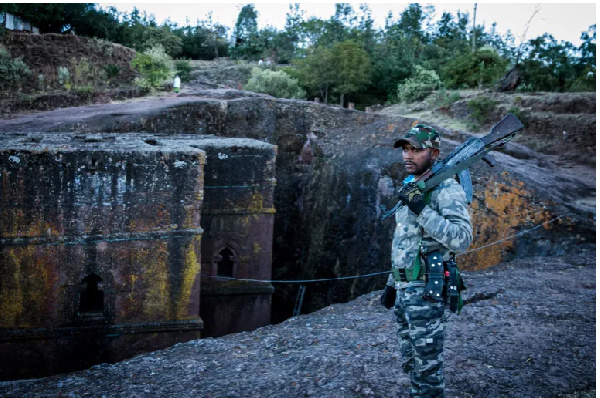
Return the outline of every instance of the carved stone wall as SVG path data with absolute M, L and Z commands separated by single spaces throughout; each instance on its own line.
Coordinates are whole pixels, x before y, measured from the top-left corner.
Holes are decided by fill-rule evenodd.
M 100 362 L 113 362 L 142 352 L 166 347 L 175 343 L 199 337 L 203 324 L 199 317 L 201 217 L 205 155 L 203 151 L 170 138 L 161 146 L 137 136 L 87 135 L 73 133 L 46 135 L 39 134 L 17 135 L 6 134 L 0 137 L 0 305 L 0 379 L 38 376 L 84 368 Z
M 215 336 L 255 329 L 269 324 L 271 319 L 271 298 L 274 288 L 270 283 L 240 280 L 238 279 L 270 280 L 272 276 L 272 246 L 275 211 L 273 199 L 276 181 L 275 176 L 276 147 L 264 142 L 248 139 L 220 139 L 196 140 L 197 144 L 207 155 L 205 190 L 206 194 L 202 212 L 204 233 L 202 245 L 202 265 L 201 316 L 205 323 L 203 337 Z

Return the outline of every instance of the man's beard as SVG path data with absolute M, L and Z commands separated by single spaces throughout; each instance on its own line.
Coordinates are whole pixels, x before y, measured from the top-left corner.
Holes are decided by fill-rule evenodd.
M 423 166 L 422 166 L 411 173 L 412 172 L 407 173 L 410 175 L 419 176 L 423 174 L 432 167 L 433 163 L 433 161 L 434 160 L 430 159 L 428 161 L 423 164 Z M 414 166 L 415 164 L 411 162 Z

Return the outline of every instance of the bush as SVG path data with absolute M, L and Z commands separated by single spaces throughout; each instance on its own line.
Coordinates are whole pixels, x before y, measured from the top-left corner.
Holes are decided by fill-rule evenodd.
M 170 56 L 166 54 L 162 46 L 157 46 L 143 53 L 138 53 L 131 63 L 132 67 L 138 71 L 141 76 L 135 79 L 134 83 L 141 88 L 148 89 L 160 88 L 165 81 L 174 77 L 173 62 Z
M 28 66 L 20 59 L 13 59 L 6 48 L 0 45 L 0 87 L 12 89 L 15 86 L 19 87 L 32 73 Z
M 57 67 L 57 77 L 59 84 L 63 85 L 65 84 L 69 84 L 70 82 L 70 78 L 69 71 L 67 67 Z
M 417 65 L 411 77 L 405 80 L 405 82 L 398 85 L 398 100 L 407 103 L 415 102 L 423 99 L 440 86 L 441 82 L 439 77 L 435 71 L 426 69 L 418 65 Z
M 428 98 L 427 102 L 431 102 L 432 105 L 438 107 L 448 107 L 461 98 L 459 94 L 455 92 L 451 93 L 447 92 L 443 87 Z
M 87 86 L 94 83 L 94 71 L 87 58 L 84 57 L 79 59 L 71 58 L 71 65 L 73 71 L 74 69 L 73 78 L 73 84 L 77 86 Z
M 299 86 L 298 80 L 291 77 L 286 73 L 282 71 L 273 71 L 268 69 L 262 70 L 258 68 L 254 68 L 252 71 L 252 75 L 248 82 L 244 87 L 245 90 L 266 94 L 280 98 L 289 98 L 306 99 L 306 92 Z
M 103 67 L 107 77 L 110 80 L 118 76 L 120 69 L 118 65 L 114 64 L 105 64 L 104 67 Z
M 508 65 L 508 60 L 504 59 L 493 50 L 484 48 L 480 50 L 455 58 L 443 68 L 444 84 L 449 88 L 461 88 L 490 87 L 495 83 L 506 73 L 506 69 Z
M 484 96 L 479 96 L 475 99 L 467 102 L 467 106 L 469 110 L 470 116 L 480 124 L 478 125 L 482 125 L 487 122 L 492 112 L 495 108 L 498 102 L 488 98 Z
M 189 60 L 181 59 L 176 61 L 175 62 L 175 67 L 176 73 L 180 78 L 182 82 L 189 82 L 191 79 L 191 73 L 194 69 Z

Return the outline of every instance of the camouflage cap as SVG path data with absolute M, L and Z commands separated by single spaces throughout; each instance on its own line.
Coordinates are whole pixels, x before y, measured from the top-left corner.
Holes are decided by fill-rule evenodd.
M 417 148 L 432 148 L 439 149 L 440 143 L 440 136 L 436 129 L 423 124 L 417 124 L 405 133 L 404 137 L 396 141 L 394 145 L 394 148 L 402 147 L 405 143 L 407 143 Z

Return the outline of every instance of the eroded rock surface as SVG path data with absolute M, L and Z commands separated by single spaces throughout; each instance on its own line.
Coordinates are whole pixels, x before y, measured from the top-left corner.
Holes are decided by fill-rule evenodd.
M 395 204 L 394 190 L 406 175 L 401 160 L 401 154 L 393 148 L 393 141 L 418 120 L 413 118 L 393 117 L 344 109 L 303 101 L 278 99 L 224 88 L 211 94 L 212 90 L 188 91 L 185 95 L 135 102 L 62 109 L 0 122 L 0 132 L 73 131 L 92 133 L 111 132 L 115 133 L 146 132 L 159 135 L 190 134 L 252 138 L 278 145 L 273 253 L 273 279 L 303 279 L 332 278 L 381 272 L 388 269 L 393 228 L 391 219 L 381 222 L 382 204 L 389 208 Z M 523 256 L 563 254 L 571 247 L 593 241 L 595 228 L 595 171 L 583 165 L 563 165 L 559 156 L 540 154 L 523 145 L 511 143 L 504 151 L 497 154 L 498 164 L 493 169 L 481 164 L 473 167 L 474 194 L 473 223 L 476 227 L 473 249 L 504 239 L 501 244 L 473 252 L 460 264 L 465 269 L 479 269 Z M 312 284 L 307 288 L 303 309 L 308 312 L 336 302 L 346 301 L 383 286 L 385 275 L 369 278 Z M 291 316 L 298 289 L 294 284 L 278 284 L 273 301 L 274 322 Z M 447 155 L 470 135 L 435 125 L 443 133 L 442 156 Z M 521 233 L 534 227 L 533 233 Z
M 172 348 L 143 355 L 113 365 L 103 364 L 84 371 L 41 379 L 0 383 L 0 395 L 8 397 L 102 396 L 119 397 L 176 396 L 181 397 L 408 397 L 409 379 L 401 370 L 395 332 L 396 328 L 393 313 L 378 305 L 380 291 L 375 291 L 348 303 L 329 306 L 314 313 L 292 318 L 280 324 L 218 338 L 209 338 L 176 345 Z M 484 397 L 547 398 L 577 391 L 593 391 L 595 387 L 595 251 L 580 250 L 563 257 L 534 257 L 501 264 L 489 270 L 466 273 L 467 303 L 460 316 L 448 315 L 445 352 L 445 372 L 448 397 Z

